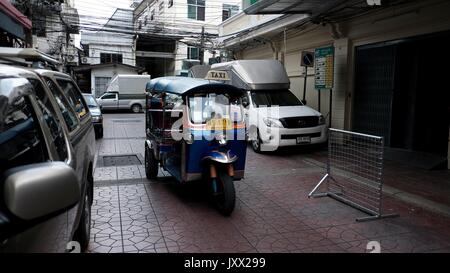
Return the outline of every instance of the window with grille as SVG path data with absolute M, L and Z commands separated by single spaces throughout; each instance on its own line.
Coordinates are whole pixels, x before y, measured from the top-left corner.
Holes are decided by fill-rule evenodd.
M 188 18 L 202 21 L 205 21 L 205 0 L 187 0 L 188 4 Z
M 222 21 L 224 21 L 233 16 L 239 12 L 239 6 L 235 5 L 223 4 L 222 15 Z
M 40 16 L 38 17 L 34 17 L 32 23 L 33 21 L 32 33 L 36 35 L 38 37 L 46 37 L 46 23 L 47 21 L 45 16 Z
M 190 47 L 190 45 L 187 49 L 187 59 L 191 59 L 198 60 L 199 58 L 199 48 L 195 47 Z
M 111 79 L 111 77 L 95 77 L 95 96 L 98 97 L 99 97 L 106 92 L 107 88 L 108 85 Z
M 159 14 L 162 14 L 164 10 L 164 1 L 161 1 L 159 5 Z
M 122 63 L 123 59 L 122 54 L 104 53 L 100 53 L 100 62 L 101 64 L 110 63 Z

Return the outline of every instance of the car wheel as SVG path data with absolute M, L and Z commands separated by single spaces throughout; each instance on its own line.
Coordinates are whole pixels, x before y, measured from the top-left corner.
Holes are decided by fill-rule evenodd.
M 251 141 L 252 145 L 252 149 L 257 153 L 261 153 L 261 143 L 262 143 L 259 133 L 258 129 L 256 132 L 256 137 Z
M 147 145 L 145 148 L 145 170 L 147 179 L 152 179 L 157 177 L 158 173 L 158 162 L 155 157 L 152 149 L 150 149 Z
M 131 109 L 133 113 L 140 113 L 142 109 L 141 105 L 137 104 L 133 104 L 135 105 L 132 105 Z
M 103 127 L 100 127 L 98 131 L 98 138 L 103 138 Z
M 89 244 L 90 238 L 91 216 L 91 201 L 90 203 L 91 196 L 90 198 L 91 191 L 87 190 L 85 197 L 84 202 L 81 218 L 77 229 L 75 232 L 74 236 L 74 240 L 78 242 L 80 244 L 81 250 L 82 252 L 86 251 L 87 248 Z

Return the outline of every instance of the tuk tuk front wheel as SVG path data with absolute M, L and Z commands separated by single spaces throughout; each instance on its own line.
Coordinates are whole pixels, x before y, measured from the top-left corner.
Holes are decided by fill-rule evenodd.
M 215 183 L 217 187 L 213 194 L 214 200 L 215 205 L 217 209 L 222 215 L 229 216 L 234 209 L 235 205 L 235 190 L 233 182 L 233 178 L 229 176 L 227 172 L 222 170 L 223 171 L 218 172 L 217 178 L 211 178 L 216 180 L 210 183 Z
M 152 149 L 150 149 L 147 145 L 145 148 L 145 170 L 147 179 L 152 179 L 157 177 L 158 173 L 158 162 L 155 157 Z

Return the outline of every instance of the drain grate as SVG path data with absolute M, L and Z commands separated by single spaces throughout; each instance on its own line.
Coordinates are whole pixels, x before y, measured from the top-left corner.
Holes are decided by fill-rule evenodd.
M 128 155 L 124 156 L 123 155 L 119 156 L 103 156 L 103 167 L 119 166 L 138 165 L 142 164 L 138 157 L 135 155 Z

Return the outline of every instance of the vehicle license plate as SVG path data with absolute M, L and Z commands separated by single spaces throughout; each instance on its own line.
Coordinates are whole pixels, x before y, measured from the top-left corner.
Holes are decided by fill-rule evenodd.
M 303 137 L 297 137 L 296 141 L 298 145 L 299 144 L 309 143 L 311 142 L 311 138 L 309 136 L 305 136 Z

